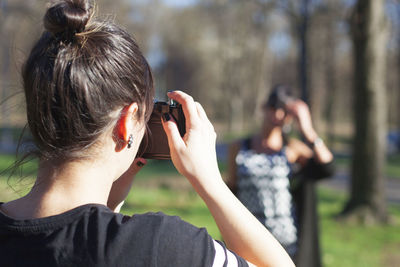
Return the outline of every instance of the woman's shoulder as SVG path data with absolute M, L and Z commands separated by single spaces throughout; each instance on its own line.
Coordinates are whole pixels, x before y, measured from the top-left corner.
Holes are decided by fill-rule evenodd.
M 143 240 L 139 243 L 145 242 L 149 242 L 153 248 L 157 244 L 157 258 L 160 263 L 167 263 L 171 266 L 177 266 L 182 263 L 186 266 L 211 266 L 214 259 L 214 249 L 213 240 L 205 228 L 199 228 L 181 219 L 180 217 L 167 215 L 161 212 L 150 212 L 143 214 L 136 214 L 132 216 L 130 221 L 135 227 L 134 236 Z M 141 237 L 146 234 L 145 238 Z
M 200 229 L 187 222 L 183 220 L 178 216 L 172 215 L 168 215 L 162 212 L 149 212 L 141 214 L 135 214 L 129 217 L 129 223 L 141 225 L 148 227 L 161 227 L 165 229 L 173 230 L 174 228 L 195 229 Z
M 240 149 L 244 147 L 248 149 L 250 148 L 253 140 L 254 136 L 248 136 L 243 138 L 232 140 L 229 144 L 229 150 L 232 151 L 236 151 L 236 152 L 240 150 Z
M 110 231 L 109 229 L 113 229 L 117 232 L 122 230 L 125 234 L 129 233 L 135 235 L 139 235 L 143 232 L 156 232 L 159 234 L 169 234 L 173 233 L 177 235 L 180 231 L 188 235 L 188 232 L 196 232 L 206 230 L 203 228 L 198 228 L 176 216 L 168 215 L 162 212 L 150 212 L 138 214 L 134 214 L 130 216 L 119 213 L 115 213 L 110 210 L 99 211 L 94 213 L 87 219 L 92 224 L 99 224 L 98 229 L 100 230 L 106 228 Z
M 147 267 L 154 258 L 162 266 L 166 263 L 176 266 L 181 262 L 188 266 L 203 266 L 210 265 L 213 259 L 214 255 L 213 239 L 208 233 L 205 228 L 199 228 L 181 219 L 180 217 L 168 215 L 162 212 L 150 212 L 129 216 L 118 213 L 113 213 L 112 211 L 102 218 L 96 218 L 97 222 L 93 222 L 92 226 L 97 225 L 97 236 L 98 240 L 104 240 L 105 247 L 108 247 L 108 253 L 117 254 L 121 251 L 130 251 L 128 256 L 131 262 L 137 262 L 141 259 Z M 118 259 L 117 262 L 122 259 Z
M 126 217 L 125 215 L 125 223 L 131 226 L 128 226 L 134 229 L 133 233 L 134 232 L 140 234 L 142 231 L 151 232 L 169 240 L 174 239 L 185 239 L 188 241 L 195 239 L 201 235 L 206 239 L 210 237 L 206 229 L 204 228 L 200 228 L 188 222 L 183 220 L 178 216 L 167 215 L 162 212 L 149 212 L 141 214 L 136 214 L 132 216 Z
M 122 264 L 118 266 L 124 266 L 123 261 L 127 260 L 136 263 L 142 261 L 147 267 L 155 258 L 158 266 L 179 266 L 180 263 L 186 266 L 210 266 L 214 258 L 214 254 L 213 240 L 205 228 L 199 228 L 181 219 L 180 217 L 168 215 L 162 212 L 148 212 L 141 214 L 136 214 L 129 216 L 118 213 L 108 213 L 109 217 L 106 221 L 106 227 L 100 227 L 101 231 L 98 235 L 104 240 L 109 253 L 117 255 L 122 251 L 130 251 L 128 255 L 124 255 L 124 259 L 114 259 Z
M 234 160 L 234 159 L 239 152 L 242 146 L 243 142 L 242 140 L 234 140 L 228 144 L 228 157 L 230 160 Z
M 294 138 L 290 138 L 287 142 L 286 149 L 286 155 L 288 159 L 289 162 L 293 163 L 297 162 L 302 163 L 298 161 L 306 160 L 310 159 L 313 155 L 313 152 L 305 143 L 298 139 Z

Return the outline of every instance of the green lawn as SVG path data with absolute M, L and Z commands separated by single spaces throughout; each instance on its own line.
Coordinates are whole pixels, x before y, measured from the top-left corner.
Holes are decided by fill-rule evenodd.
M 339 213 L 346 199 L 344 194 L 325 188 L 318 188 L 319 200 L 319 209 L 321 225 L 321 238 L 324 266 L 329 267 L 353 267 L 398 266 L 400 259 L 399 253 L 400 249 L 400 211 L 399 206 L 390 206 L 390 212 L 396 223 L 388 226 L 352 226 L 337 221 L 334 216 Z M 177 215 L 199 227 L 206 227 L 211 235 L 215 238 L 220 239 L 220 234 L 207 208 L 185 179 L 179 176 L 168 161 L 150 161 L 138 176 L 122 210 L 127 215 L 152 211 L 161 211 L 170 215 Z M 16 193 L 7 186 L 7 173 L 0 177 L 0 201 L 7 201 L 17 197 Z M 17 178 L 9 181 L 21 195 L 28 190 L 33 180 L 28 177 L 19 182 Z M 0 157 L 0 168 L 4 168 L 13 159 L 9 157 Z M 31 165 L 22 171 L 22 175 L 28 176 L 35 164 L 31 162 Z
M 345 224 L 337 221 L 334 217 L 342 210 L 346 197 L 344 194 L 324 188 L 318 188 L 319 201 L 320 227 L 322 232 L 321 241 L 323 252 L 323 260 L 326 266 L 332 266 L 351 267 L 358 266 L 362 267 L 389 266 L 399 266 L 400 233 L 399 229 L 400 217 L 400 206 L 390 206 L 390 213 L 395 221 L 392 225 L 384 226 L 357 226 Z
M 335 267 L 339 266 L 344 267 L 373 267 L 380 266 L 393 267 L 398 266 L 400 258 L 398 252 L 400 249 L 400 230 L 399 232 L 400 212 L 399 207 L 391 207 L 390 212 L 397 222 L 393 225 L 387 226 L 357 226 L 345 225 L 333 218 L 340 212 L 345 200 L 345 195 L 325 188 L 319 188 L 318 192 L 319 198 L 319 205 L 321 236 L 321 242 L 324 266 L 329 267 Z M 165 187 L 159 188 L 137 186 L 131 192 L 122 211 L 127 214 L 139 213 L 149 211 L 160 211 L 172 215 L 177 215 L 197 226 L 202 227 L 206 227 L 211 235 L 215 238 L 220 239 L 219 231 L 206 207 L 199 197 L 190 189 L 184 190 Z M 186 183 L 182 177 L 182 183 Z

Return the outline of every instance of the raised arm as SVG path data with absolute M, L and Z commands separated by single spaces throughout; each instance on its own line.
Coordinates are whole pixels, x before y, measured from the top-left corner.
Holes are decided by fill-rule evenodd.
M 218 166 L 215 148 L 216 134 L 201 105 L 194 102 L 192 97 L 180 91 L 168 93 L 168 96 L 182 104 L 186 120 L 186 134 L 182 139 L 175 124 L 169 115 L 163 118 L 163 125 L 168 137 L 172 160 L 178 171 L 187 178 L 200 196 L 205 202 L 213 216 L 227 246 L 248 261 L 258 266 L 294 266 L 293 262 L 280 244 L 268 231 L 241 203 L 232 193 L 222 179 Z
M 287 106 L 288 111 L 293 115 L 297 122 L 300 130 L 306 141 L 310 144 L 313 151 L 312 155 L 318 163 L 322 163 L 323 164 L 331 162 L 333 160 L 333 156 L 331 152 L 325 144 L 319 137 L 314 128 L 312 123 L 311 114 L 309 108 L 307 104 L 301 100 L 296 100 L 288 103 Z

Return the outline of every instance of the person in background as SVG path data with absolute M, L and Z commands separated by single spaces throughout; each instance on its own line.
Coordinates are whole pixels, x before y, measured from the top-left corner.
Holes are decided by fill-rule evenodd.
M 293 262 L 279 243 L 237 199 L 223 182 L 218 167 L 215 148 L 216 134 L 201 105 L 190 96 L 180 91 L 169 92 L 168 96 L 182 105 L 186 121 L 186 133 L 182 139 L 172 117 L 167 113 L 163 115 L 162 124 L 167 135 L 173 163 L 179 172 L 187 178 L 208 207 L 218 226 L 229 250 L 223 244 L 212 239 L 205 229 L 200 229 L 176 217 L 158 213 L 136 214 L 130 217 L 119 213 L 119 208 L 130 190 L 133 177 L 147 162 L 136 155 L 146 130 L 146 124 L 152 112 L 154 89 L 151 69 L 132 36 L 113 22 L 94 19 L 92 1 L 82 0 L 59 0 L 52 3 L 44 15 L 44 32 L 33 48 L 23 68 L 22 75 L 26 102 L 28 125 L 37 148 L 35 154 L 39 156 L 39 164 L 36 182 L 28 194 L 18 199 L 5 203 L 0 203 L 0 261 L 2 266 L 222 266 L 294 266 Z
M 229 147 L 227 184 L 240 200 L 255 216 L 279 241 L 299 266 L 320 266 L 319 256 L 317 220 L 315 209 L 315 197 L 313 207 L 310 207 L 314 216 L 313 224 L 303 225 L 304 220 L 310 221 L 309 218 L 305 218 L 304 203 L 296 203 L 299 193 L 308 182 L 331 176 L 334 170 L 332 154 L 314 129 L 309 109 L 306 103 L 294 97 L 290 87 L 283 85 L 276 85 L 263 105 L 263 122 L 259 132 L 242 140 L 236 141 Z M 293 119 L 297 125 L 303 140 L 290 137 L 286 133 Z

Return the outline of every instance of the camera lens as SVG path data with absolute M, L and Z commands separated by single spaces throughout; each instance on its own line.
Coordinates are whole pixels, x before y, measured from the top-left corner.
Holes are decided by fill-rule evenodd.
M 172 99 L 169 99 L 168 101 L 170 106 L 176 106 L 176 102 Z

